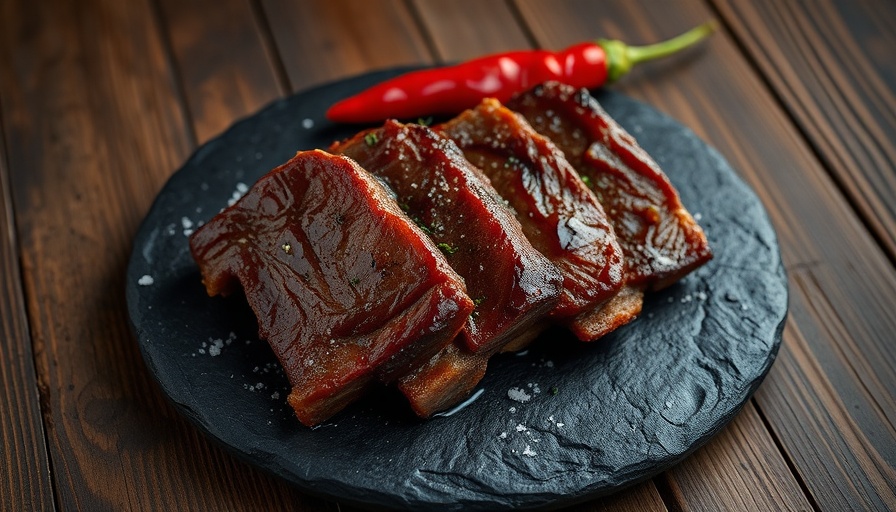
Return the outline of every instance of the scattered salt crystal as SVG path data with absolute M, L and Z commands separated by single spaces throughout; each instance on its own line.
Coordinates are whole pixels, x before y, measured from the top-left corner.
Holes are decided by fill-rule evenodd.
M 565 424 L 561 422 L 557 422 L 556 425 L 559 428 L 561 428 L 565 426 Z
M 666 401 L 665 403 L 665 407 L 667 408 L 671 408 L 673 404 L 671 401 Z
M 182 217 L 181 222 L 183 228 L 186 229 L 192 228 L 194 224 L 192 220 L 186 217 Z
M 694 219 L 699 222 L 702 218 L 702 214 L 698 212 L 693 215 Z
M 249 190 L 249 187 L 244 183 L 240 182 L 236 184 L 236 189 L 239 193 L 244 194 Z
M 148 275 L 143 275 L 138 281 L 138 285 L 144 286 L 148 286 L 154 284 L 154 279 L 152 276 Z
M 697 299 L 701 301 L 705 301 L 707 299 L 707 295 L 705 292 L 701 291 L 699 292 L 697 292 L 696 295 Z
M 306 129 L 311 129 L 314 125 L 314 124 L 313 120 L 309 118 L 305 118 L 302 122 L 302 127 Z
M 276 391 L 271 394 L 271 398 L 275 400 L 279 399 L 279 392 L 276 392 Z
M 527 427 L 521 424 L 518 424 L 515 428 L 516 431 L 519 432 L 524 432 L 528 430 Z
M 525 450 L 524 448 L 523 455 L 525 455 L 530 457 L 534 457 L 537 456 L 537 452 L 531 449 L 529 445 L 526 445 Z
M 517 409 L 515 408 L 517 407 L 510 407 L 508 412 L 515 413 Z
M 498 437 L 501 439 L 505 439 L 507 438 L 507 434 L 506 432 L 502 432 Z
M 198 348 L 198 353 L 203 354 L 207 353 L 206 352 L 205 349 L 201 348 L 199 350 Z
M 531 395 L 522 389 L 514 387 L 509 389 L 507 393 L 508 397 L 512 400 L 522 403 L 526 403 L 531 399 Z
M 210 356 L 214 357 L 220 355 L 221 351 L 221 349 L 218 345 L 214 345 L 210 347 L 208 351 Z

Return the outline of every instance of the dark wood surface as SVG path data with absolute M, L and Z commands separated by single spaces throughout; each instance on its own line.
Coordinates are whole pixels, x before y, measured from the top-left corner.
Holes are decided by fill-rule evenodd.
M 0 452 L 0 510 L 348 510 L 352 507 L 309 496 L 235 459 L 203 437 L 167 403 L 144 366 L 129 326 L 123 297 L 124 273 L 132 236 L 160 186 L 193 150 L 241 117 L 290 92 L 382 67 L 449 62 L 502 50 L 534 47 L 555 48 L 601 36 L 642 44 L 673 35 L 712 17 L 722 30 L 699 49 L 639 69 L 613 87 L 672 115 L 717 148 L 757 191 L 777 229 L 790 282 L 790 312 L 779 357 L 765 383 L 732 423 L 686 461 L 656 478 L 574 510 L 884 510 L 896 508 L 896 110 L 896 4 L 888 0 L 820 0 L 544 1 L 324 0 L 287 2 L 275 0 L 0 1 Z

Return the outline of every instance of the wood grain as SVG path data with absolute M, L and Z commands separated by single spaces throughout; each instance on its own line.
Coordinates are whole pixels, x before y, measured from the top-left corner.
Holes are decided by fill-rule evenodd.
M 893 58 L 896 40 L 896 7 L 886 0 L 818 0 L 791 2 L 768 0 L 754 2 L 713 0 L 723 20 L 799 127 L 868 226 L 892 259 L 896 260 L 896 205 L 892 200 L 896 193 L 896 147 L 891 142 L 896 139 L 896 62 Z
M 893 423 L 886 417 L 892 414 L 892 404 L 883 404 L 864 393 L 854 376 L 853 359 L 842 351 L 825 352 L 818 349 L 823 344 L 833 344 L 848 335 L 818 285 L 815 268 L 800 268 L 792 271 L 792 321 L 786 331 L 788 343 L 767 383 L 757 392 L 757 400 L 766 412 L 789 457 L 822 509 L 839 510 L 892 510 L 896 504 L 896 479 Z M 881 383 L 892 388 L 892 383 Z
M 531 48 L 531 42 L 526 38 L 525 28 L 518 23 L 510 4 L 502 2 L 486 2 L 475 0 L 463 0 L 450 2 L 437 2 L 425 0 L 414 0 L 413 5 L 432 43 L 436 63 L 450 63 L 478 57 L 486 54 L 511 50 Z M 470 23 L 475 19 L 477 23 Z
M 190 122 L 200 144 L 223 131 L 237 119 L 257 110 L 285 92 L 285 84 L 278 84 L 278 57 L 267 51 L 264 29 L 249 1 L 224 1 L 198 0 L 187 2 L 175 0 L 159 0 L 162 23 L 169 38 L 174 66 L 181 81 Z M 221 42 L 226 42 L 228 50 L 222 51 Z
M 46 445 L 39 401 L 38 384 L 34 368 L 31 338 L 27 322 L 13 215 L 13 206 L 9 186 L 9 174 L 6 163 L 6 150 L 0 128 L 0 274 L 3 278 L 0 282 L 0 435 L 0 457 L 3 461 L 3 469 L 0 473 L 0 510 L 50 510 L 55 508 Z M 2 121 L 3 106 L 0 102 L 0 121 Z
M 265 17 L 271 28 L 276 46 L 293 90 L 301 90 L 313 85 L 358 74 L 372 69 L 417 64 L 432 59 L 424 37 L 420 32 L 411 13 L 401 0 L 384 0 L 377 2 L 375 8 L 366 0 L 343 0 L 296 2 L 282 2 L 275 0 L 262 0 Z
M 709 443 L 679 465 L 668 471 L 664 478 L 666 483 L 684 510 L 770 510 L 807 511 L 813 509 L 787 466 L 782 461 L 776 447 L 752 402 L 748 402 L 740 414 Z

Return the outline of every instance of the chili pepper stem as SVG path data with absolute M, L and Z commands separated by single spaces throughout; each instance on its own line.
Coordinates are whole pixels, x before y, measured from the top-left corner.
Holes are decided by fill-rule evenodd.
M 630 46 L 621 41 L 604 39 L 600 39 L 596 42 L 606 51 L 608 72 L 607 79 L 611 82 L 620 78 L 629 72 L 634 65 L 666 56 L 680 51 L 701 41 L 713 33 L 716 29 L 716 21 L 710 21 L 668 40 L 646 46 Z

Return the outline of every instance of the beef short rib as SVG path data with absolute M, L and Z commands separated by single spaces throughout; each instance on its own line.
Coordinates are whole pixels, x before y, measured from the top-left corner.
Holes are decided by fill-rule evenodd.
M 712 254 L 703 231 L 683 205 L 676 190 L 657 164 L 618 123 L 610 117 L 587 91 L 550 81 L 518 96 L 508 102 L 508 107 L 524 116 L 536 130 L 553 141 L 595 193 L 612 223 L 626 262 L 625 291 L 599 314 L 573 322 L 572 329 L 581 337 L 599 336 L 609 326 L 624 323 L 640 310 L 640 295 L 642 290 L 660 289 L 678 280 L 688 273 L 711 259 Z
M 559 304 L 550 314 L 553 319 L 568 319 L 603 304 L 617 293 L 622 283 L 624 268 L 622 253 L 617 243 L 611 226 L 599 202 L 557 148 L 549 140 L 535 132 L 526 121 L 492 99 L 486 99 L 478 106 L 435 128 L 457 143 L 469 160 L 481 169 L 514 212 L 531 244 L 557 266 L 563 276 L 563 291 Z
M 504 205 L 484 175 L 467 161 L 454 143 L 424 126 L 388 121 L 380 128 L 363 132 L 346 141 L 333 145 L 329 150 L 348 156 L 386 183 L 395 194 L 399 205 L 443 251 L 449 264 L 465 280 L 469 296 L 476 302 L 476 308 L 468 320 L 463 336 L 467 349 L 474 352 L 487 351 L 500 346 L 526 329 L 555 306 L 560 293 L 561 277 L 555 267 L 528 242 L 518 222 Z
M 449 263 L 465 280 L 469 295 L 474 299 L 476 307 L 461 335 L 425 365 L 399 380 L 399 388 L 407 397 L 417 415 L 428 416 L 463 399 L 484 375 L 488 358 L 511 340 L 521 336 L 554 307 L 559 299 L 562 277 L 557 269 L 528 242 L 518 222 L 479 169 L 470 164 L 452 141 L 423 126 L 388 121 L 380 128 L 364 131 L 343 142 L 332 145 L 330 150 L 350 157 L 387 184 L 395 194 L 399 205 L 444 252 Z
M 270 343 L 293 388 L 287 399 L 301 422 L 310 426 L 323 421 L 358 397 L 376 380 L 389 382 L 423 364 L 455 338 L 475 305 L 466 293 L 463 280 L 452 270 L 435 244 L 399 209 L 384 186 L 350 159 L 317 151 L 299 152 L 293 159 L 261 178 L 236 204 L 224 210 L 191 236 L 190 245 L 209 295 L 227 295 L 242 289 L 259 322 L 259 335 Z

